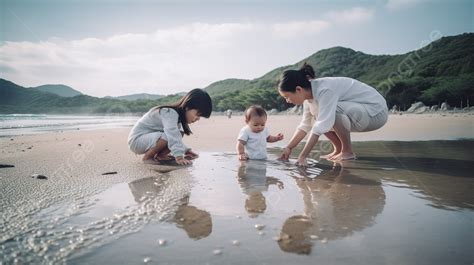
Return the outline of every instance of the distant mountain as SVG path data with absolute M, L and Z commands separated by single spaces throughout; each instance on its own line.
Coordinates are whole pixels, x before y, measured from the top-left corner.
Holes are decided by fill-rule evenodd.
M 59 84 L 57 85 L 47 84 L 49 85 L 44 85 L 36 87 L 32 87 L 32 89 L 36 89 L 41 91 L 50 93 L 55 94 L 62 97 L 73 97 L 75 96 L 82 95 L 82 93 L 68 86 Z
M 276 87 L 279 75 L 286 69 L 297 69 L 305 62 L 310 63 L 315 69 L 317 77 L 336 76 L 345 76 L 355 78 L 375 87 L 386 97 L 389 107 L 397 105 L 406 110 L 414 101 L 422 101 L 427 105 L 432 105 L 447 101 L 450 106 L 465 106 L 474 102 L 474 44 L 474 33 L 466 33 L 461 35 L 441 38 L 415 51 L 400 55 L 370 55 L 347 48 L 337 47 L 321 50 L 295 64 L 277 68 L 258 78 L 252 80 L 236 79 L 228 79 L 215 82 L 204 88 L 211 96 L 215 110 L 219 111 L 228 109 L 241 110 L 253 104 L 259 104 L 268 109 L 284 110 L 290 106 L 278 95 Z M 128 113 L 145 112 L 154 106 L 176 102 L 185 92 L 154 99 L 119 100 L 114 98 L 98 98 L 80 94 L 80 95 L 66 97 L 44 92 L 37 88 L 25 88 L 0 78 L 0 113 Z
M 120 96 L 115 97 L 107 96 L 104 98 L 111 98 L 120 100 L 124 100 L 131 101 L 143 99 L 156 100 L 165 97 L 165 96 L 161 95 L 142 93 L 138 93 L 140 94 L 135 94 Z
M 44 92 L 35 88 L 26 88 L 4 79 L 0 79 L 0 113 L 16 113 L 20 114 L 25 113 L 29 113 L 33 114 L 40 113 L 65 114 L 82 113 L 89 114 L 130 113 L 142 113 L 147 111 L 153 107 L 159 105 L 168 104 L 179 99 L 180 95 L 171 95 L 158 100 L 150 100 L 146 99 L 131 101 L 120 100 L 116 99 L 100 98 L 84 95 L 79 95 L 72 97 L 62 97 L 48 92 Z
M 389 107 L 396 105 L 407 109 L 414 101 L 422 101 L 427 105 L 431 105 L 446 101 L 452 106 L 460 106 L 463 101 L 465 107 L 467 102 L 474 102 L 474 33 L 466 33 L 461 35 L 441 38 L 415 51 L 399 55 L 370 55 L 347 48 L 337 47 L 321 50 L 310 56 L 292 65 L 283 66 L 275 69 L 260 77 L 252 80 L 230 79 L 214 82 L 204 89 L 210 93 L 216 110 L 235 109 L 242 110 L 253 104 L 260 104 L 267 109 L 276 108 L 280 110 L 286 109 L 288 106 L 278 94 L 276 90 L 277 80 L 283 71 L 290 69 L 298 69 L 306 61 L 314 67 L 317 77 L 340 76 L 352 77 L 375 87 L 386 97 Z

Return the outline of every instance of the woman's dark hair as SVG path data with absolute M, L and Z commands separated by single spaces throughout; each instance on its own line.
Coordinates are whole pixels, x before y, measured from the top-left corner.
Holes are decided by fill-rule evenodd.
M 278 90 L 285 92 L 295 92 L 297 85 L 305 89 L 311 89 L 311 84 L 308 80 L 315 78 L 315 73 L 313 67 L 305 62 L 299 70 L 287 70 L 283 72 L 278 82 Z
M 178 101 L 172 104 L 155 107 L 155 109 L 167 108 L 171 108 L 177 111 L 179 115 L 179 121 L 181 124 L 186 135 L 190 135 L 192 133 L 186 120 L 186 110 L 196 109 L 201 117 L 209 118 L 211 114 L 212 110 L 212 101 L 208 93 L 202 89 L 197 88 L 190 91 Z

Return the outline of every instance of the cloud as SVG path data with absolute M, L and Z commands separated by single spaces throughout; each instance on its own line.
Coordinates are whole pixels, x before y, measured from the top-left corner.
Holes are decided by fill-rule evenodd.
M 394 11 L 406 8 L 409 8 L 418 4 L 426 0 L 388 0 L 387 5 L 386 5 L 389 10 Z
M 56 38 L 41 42 L 6 42 L 0 45 L 0 66 L 10 70 L 2 73 L 2 77 L 26 86 L 34 86 L 52 83 L 62 83 L 73 87 L 84 93 L 95 96 L 118 95 L 137 93 L 169 94 L 189 90 L 196 87 L 204 87 L 215 81 L 227 78 L 255 78 L 276 67 L 293 62 L 302 56 L 306 56 L 317 49 L 312 43 L 304 40 L 313 40 L 330 26 L 330 22 L 315 20 L 273 24 L 257 23 L 225 23 L 219 24 L 193 23 L 171 28 L 161 29 L 145 34 L 128 33 L 102 38 L 86 38 L 72 41 Z M 296 49 L 294 37 L 298 37 L 300 44 Z
M 356 7 L 354 8 L 345 10 L 337 11 L 330 11 L 325 14 L 325 17 L 330 21 L 334 23 L 340 24 L 351 25 L 358 23 L 363 23 L 372 20 L 374 17 L 375 10 L 361 7 Z
M 272 27 L 273 34 L 277 37 L 282 38 L 290 38 L 307 35 L 316 34 L 320 33 L 329 28 L 330 24 L 329 22 L 322 20 L 313 20 L 311 21 L 302 21 L 294 22 L 279 24 L 274 24 Z

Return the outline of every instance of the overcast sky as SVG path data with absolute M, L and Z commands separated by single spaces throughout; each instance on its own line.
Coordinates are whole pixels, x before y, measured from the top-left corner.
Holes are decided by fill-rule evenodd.
M 137 93 L 168 94 L 186 91 L 198 87 L 205 87 L 213 82 L 229 78 L 255 79 L 277 67 L 295 63 L 322 49 L 337 46 L 343 46 L 370 54 L 399 54 L 414 50 L 441 36 L 450 36 L 474 31 L 474 9 L 472 0 L 391 0 L 357 1 L 275 0 L 233 1 L 219 0 L 213 1 L 171 0 L 167 1 L 149 0 L 120 1 L 64 0 L 0 0 L 0 77 L 27 87 L 49 84 L 65 84 L 91 96 L 117 96 Z

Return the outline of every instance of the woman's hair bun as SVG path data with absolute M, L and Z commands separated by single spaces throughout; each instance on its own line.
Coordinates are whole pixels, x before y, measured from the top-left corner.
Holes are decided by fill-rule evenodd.
M 315 78 L 315 74 L 314 70 L 312 66 L 306 62 L 300 67 L 299 71 L 306 76 L 307 79 L 313 79 Z

